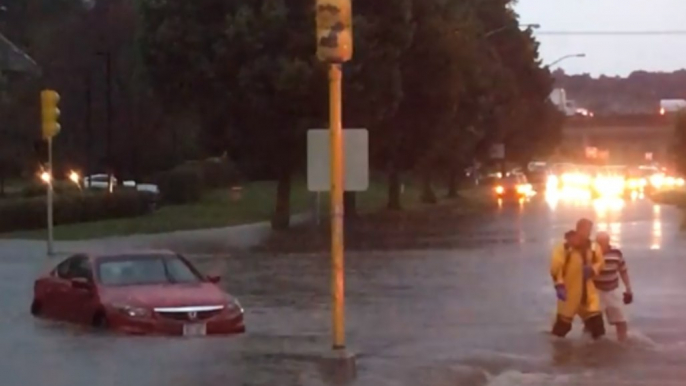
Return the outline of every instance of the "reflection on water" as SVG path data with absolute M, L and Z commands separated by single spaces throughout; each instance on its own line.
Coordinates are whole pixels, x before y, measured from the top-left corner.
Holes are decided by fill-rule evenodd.
M 662 239 L 662 230 L 661 211 L 661 207 L 658 205 L 653 205 L 653 221 L 652 225 L 651 250 L 657 250 L 661 249 Z
M 555 210 L 560 201 L 574 205 L 583 206 L 588 205 L 592 198 L 591 192 L 586 189 L 582 189 L 567 187 L 559 190 L 550 189 L 546 191 L 545 198 L 546 202 L 552 210 Z
M 625 202 L 622 198 L 616 197 L 603 197 L 597 199 L 593 201 L 593 205 L 595 209 L 597 214 L 601 217 L 611 212 L 621 211 L 625 204 Z
M 621 247 L 622 241 L 622 223 L 617 221 L 615 222 L 610 222 L 602 221 L 597 224 L 597 230 L 600 232 L 606 232 L 610 236 L 611 244 L 618 248 Z

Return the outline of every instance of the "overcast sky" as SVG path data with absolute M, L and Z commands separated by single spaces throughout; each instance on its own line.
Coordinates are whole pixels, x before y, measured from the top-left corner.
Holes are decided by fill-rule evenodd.
M 565 55 L 579 53 L 586 53 L 587 57 L 566 60 L 559 65 L 568 73 L 590 73 L 595 76 L 600 74 L 624 76 L 635 70 L 660 71 L 672 71 L 686 67 L 686 34 L 677 35 L 641 36 L 575 36 L 544 35 L 544 31 L 660 31 L 669 30 L 686 31 L 686 0 L 520 0 L 515 10 L 519 13 L 521 23 L 536 23 L 541 25 L 538 38 L 541 43 L 541 53 L 545 63 L 549 63 Z

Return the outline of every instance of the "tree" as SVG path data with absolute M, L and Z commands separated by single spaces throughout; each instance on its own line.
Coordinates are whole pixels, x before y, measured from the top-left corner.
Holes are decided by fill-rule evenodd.
M 535 39 L 531 30 L 520 31 L 517 14 L 509 7 L 510 0 L 484 0 L 475 10 L 487 31 L 498 31 L 488 39 L 489 47 L 493 53 L 493 59 L 500 63 L 504 71 L 500 91 L 493 91 L 496 98 L 492 123 L 497 129 L 494 135 L 488 136 L 493 140 L 506 144 L 506 157 L 510 160 L 521 163 L 526 163 L 534 157 L 546 155 L 553 151 L 560 138 L 561 122 L 558 114 L 548 98 L 552 90 L 553 80 L 549 70 L 541 65 L 538 50 L 539 44 Z
M 355 14 L 354 25 L 355 55 L 352 61 L 344 65 L 345 74 L 344 83 L 344 123 L 346 127 L 365 127 L 369 129 L 370 139 L 371 167 L 385 170 L 388 166 L 388 156 L 398 132 L 390 122 L 397 112 L 404 94 L 399 61 L 402 54 L 408 49 L 413 37 L 414 29 L 411 23 L 411 0 L 376 0 L 378 1 L 356 2 L 354 9 Z M 345 212 L 347 217 L 354 217 L 355 213 L 354 199 L 355 194 L 351 192 L 345 194 Z M 389 180 L 391 186 L 399 188 L 400 183 L 398 178 Z
M 456 92 L 454 87 L 458 84 L 459 73 L 455 70 L 456 58 L 455 52 L 459 50 L 455 33 L 456 26 L 446 12 L 445 5 L 436 0 L 424 1 L 414 0 L 412 4 L 412 22 L 414 30 L 412 42 L 400 57 L 400 71 L 404 93 L 399 109 L 390 122 L 395 131 L 390 143 L 389 166 L 389 209 L 400 209 L 399 194 L 398 173 L 417 167 L 422 171 L 423 202 L 435 202 L 436 198 L 431 185 L 433 174 L 433 165 L 435 161 L 430 152 L 434 139 L 441 133 L 441 129 L 454 115 L 456 107 Z
M 289 226 L 291 180 L 294 169 L 304 155 L 305 129 L 322 125 L 326 115 L 326 78 L 321 66 L 314 58 L 314 8 L 309 0 L 265 0 L 252 2 L 207 0 L 191 2 L 179 0 L 145 0 L 142 8 L 144 23 L 143 44 L 148 54 L 144 57 L 153 86 L 159 95 L 173 95 L 176 101 L 166 100 L 168 108 L 184 105 L 193 109 L 204 121 L 203 130 L 207 136 L 240 158 L 259 159 L 267 173 L 278 180 L 275 211 L 272 226 L 278 229 Z

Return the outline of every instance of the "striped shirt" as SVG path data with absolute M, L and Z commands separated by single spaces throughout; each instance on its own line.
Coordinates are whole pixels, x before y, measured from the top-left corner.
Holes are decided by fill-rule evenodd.
M 594 278 L 594 282 L 597 289 L 603 291 L 613 291 L 619 287 L 619 272 L 627 272 L 627 267 L 621 251 L 617 249 L 611 248 L 610 250 L 604 253 L 605 264 L 598 276 Z

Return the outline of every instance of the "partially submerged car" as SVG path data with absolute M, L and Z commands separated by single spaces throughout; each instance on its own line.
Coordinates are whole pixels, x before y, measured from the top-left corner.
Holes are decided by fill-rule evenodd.
M 148 251 L 110 254 L 76 254 L 63 261 L 48 273 L 35 281 L 31 313 L 35 316 L 126 333 L 194 336 L 241 333 L 245 331 L 244 312 L 238 301 L 218 287 L 219 277 L 204 277 L 184 256 L 168 251 Z

